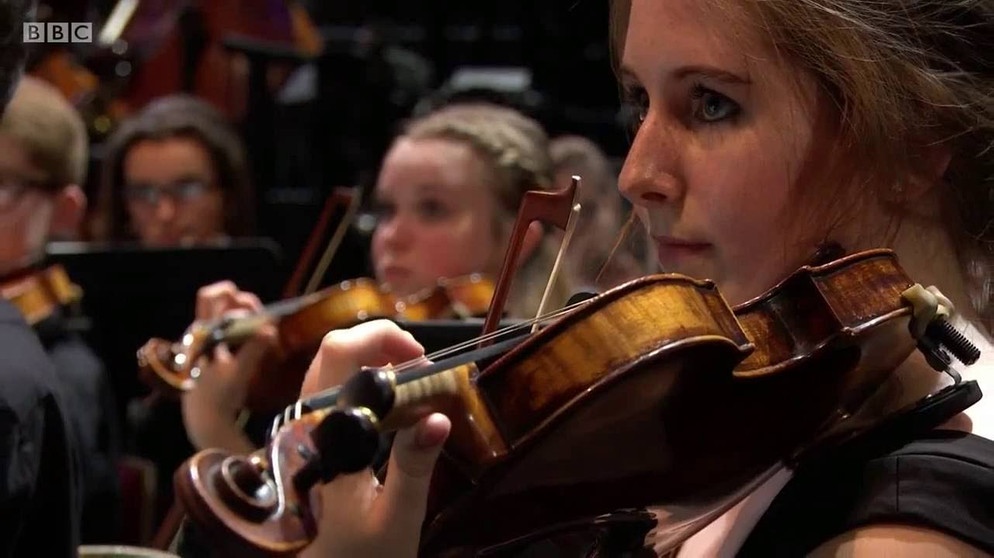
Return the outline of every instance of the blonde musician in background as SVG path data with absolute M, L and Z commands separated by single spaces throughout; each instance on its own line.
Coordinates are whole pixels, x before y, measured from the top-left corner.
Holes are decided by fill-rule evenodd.
M 553 188 L 553 169 L 548 138 L 539 123 L 510 108 L 474 103 L 447 106 L 409 122 L 390 148 L 383 161 L 373 195 L 378 223 L 373 237 L 371 254 L 377 280 L 399 296 L 416 294 L 435 285 L 438 279 L 481 273 L 496 281 L 520 202 L 527 190 L 547 190 Z M 267 326 L 233 355 L 224 345 L 218 348 L 198 379 L 197 387 L 183 396 L 184 419 L 190 439 L 197 448 L 219 447 L 238 452 L 249 452 L 257 445 L 234 423 L 244 401 L 248 377 L 258 372 L 260 357 L 275 338 L 275 330 Z M 509 299 L 507 315 L 512 318 L 531 318 L 538 309 L 559 246 L 534 222 L 524 238 L 522 262 Z M 263 306 L 254 294 L 241 291 L 229 281 L 202 287 L 196 302 L 196 320 L 209 320 L 233 311 L 255 311 Z M 547 309 L 560 308 L 572 293 L 573 280 L 566 271 L 555 279 Z
M 647 249 L 644 237 L 637 229 L 619 238 L 619 234 L 624 232 L 625 213 L 623 200 L 617 189 L 617 173 L 608 157 L 596 143 L 582 136 L 566 135 L 552 139 L 550 152 L 554 162 L 556 182 L 560 187 L 568 186 L 574 174 L 583 177 L 580 194 L 581 214 L 574 238 L 570 241 L 567 262 L 570 274 L 584 286 L 600 292 L 646 274 L 651 268 L 646 263 Z

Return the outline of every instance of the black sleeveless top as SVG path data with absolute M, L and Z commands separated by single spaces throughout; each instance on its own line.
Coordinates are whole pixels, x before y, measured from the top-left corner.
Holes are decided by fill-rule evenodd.
M 860 527 L 878 524 L 904 524 L 940 531 L 994 555 L 994 442 L 971 434 L 947 430 L 933 430 L 894 450 L 878 456 L 868 456 L 863 452 L 842 452 L 798 471 L 777 496 L 751 533 L 738 554 L 743 557 L 802 556 L 838 535 Z

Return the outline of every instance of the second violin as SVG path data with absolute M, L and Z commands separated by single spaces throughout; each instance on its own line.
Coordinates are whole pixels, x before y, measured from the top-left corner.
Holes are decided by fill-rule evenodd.
M 310 294 L 281 301 L 268 306 L 262 312 L 247 316 L 193 324 L 177 343 L 154 337 L 138 350 L 138 365 L 144 380 L 157 389 L 174 395 L 194 388 L 201 371 L 197 363 L 221 343 L 236 347 L 265 323 L 275 323 L 278 331 L 279 346 L 267 356 L 264 368 L 272 373 L 255 375 L 250 385 L 246 406 L 252 410 L 273 410 L 281 408 L 296 398 L 307 366 L 325 334 L 331 330 L 378 318 L 401 319 L 417 321 L 446 318 L 466 318 L 485 314 L 494 292 L 493 283 L 481 274 L 439 280 L 435 288 L 407 297 L 396 297 L 372 280 L 363 278 L 344 282 Z

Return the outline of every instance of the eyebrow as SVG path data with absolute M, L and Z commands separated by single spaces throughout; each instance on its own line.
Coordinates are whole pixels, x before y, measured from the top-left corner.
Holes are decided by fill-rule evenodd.
M 433 194 L 438 195 L 444 195 L 449 193 L 453 187 L 435 182 L 426 182 L 424 183 L 415 183 L 410 186 L 417 195 Z M 385 194 L 379 188 L 374 188 L 373 197 L 378 200 L 389 200 L 395 197 L 395 194 Z
M 723 82 L 731 84 L 751 84 L 752 82 L 748 76 L 742 76 L 738 74 L 707 65 L 689 65 L 678 68 L 672 75 L 677 79 L 685 79 L 691 76 L 701 76 L 708 77 Z M 623 66 L 618 70 L 622 81 L 633 80 L 637 82 L 639 81 L 634 71 L 627 67 Z

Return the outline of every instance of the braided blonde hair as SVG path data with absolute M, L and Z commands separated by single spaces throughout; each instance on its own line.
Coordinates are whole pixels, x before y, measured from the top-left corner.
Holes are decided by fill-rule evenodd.
M 511 108 L 483 103 L 450 104 L 408 123 L 400 137 L 410 139 L 443 139 L 468 145 L 481 158 L 489 172 L 490 178 L 484 186 L 495 196 L 497 210 L 493 216 L 494 233 L 505 247 L 525 191 L 534 190 L 550 190 L 553 184 L 553 165 L 549 152 L 549 139 L 542 126 L 532 119 Z M 518 318 L 530 317 L 537 311 L 557 250 L 550 238 L 545 236 L 538 247 L 520 267 L 516 275 L 507 307 L 507 315 Z M 554 308 L 565 304 L 572 291 L 573 280 L 561 272 L 554 285 L 548 308 Z

